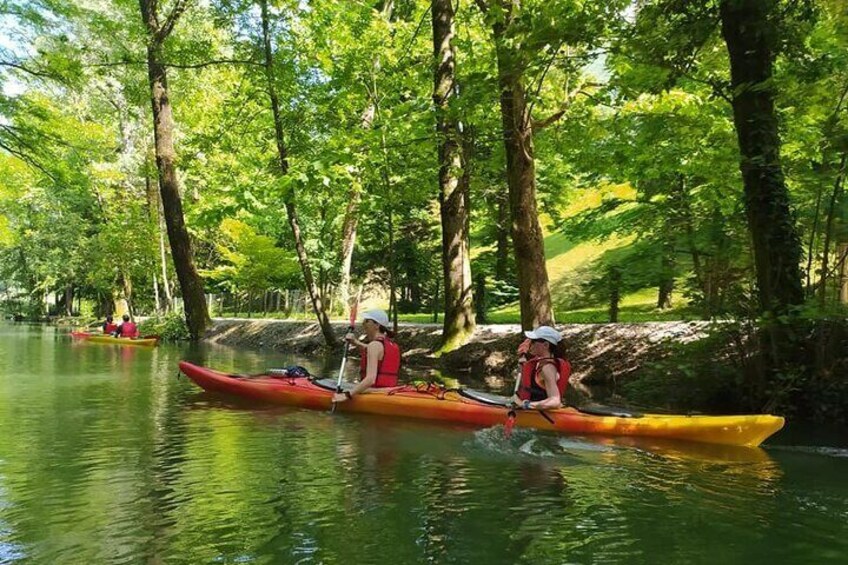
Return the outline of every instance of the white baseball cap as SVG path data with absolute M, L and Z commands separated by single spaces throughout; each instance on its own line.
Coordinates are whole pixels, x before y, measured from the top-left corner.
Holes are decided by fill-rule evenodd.
M 363 314 L 362 319 L 364 321 L 369 319 L 375 322 L 381 326 L 388 328 L 389 324 L 389 320 L 388 316 L 385 311 L 377 309 L 367 311 Z
M 562 339 L 561 334 L 553 328 L 548 326 L 540 326 L 532 331 L 525 331 L 524 335 L 531 340 L 540 339 L 547 341 L 553 345 L 558 344 Z

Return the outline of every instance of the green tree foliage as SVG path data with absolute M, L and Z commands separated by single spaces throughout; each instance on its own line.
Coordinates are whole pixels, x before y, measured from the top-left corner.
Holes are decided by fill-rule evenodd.
M 257 5 L 247 0 L 191 3 L 162 47 L 173 103 L 178 167 L 187 224 L 199 269 L 212 276 L 206 292 L 240 293 L 303 289 L 302 275 L 288 270 L 295 246 L 281 203 L 293 193 L 316 286 L 336 316 L 342 313 L 343 228 L 353 199 L 357 223 L 351 277 L 366 284 L 366 294 L 387 305 L 393 293 L 399 314 L 431 313 L 442 297 L 436 121 L 432 98 L 432 43 L 429 0 L 354 2 L 277 0 L 269 3 L 275 78 L 287 148 L 288 174 L 281 178 L 265 76 Z M 502 46 L 523 75 L 533 136 L 537 197 L 550 262 L 582 245 L 594 246 L 589 259 L 562 270 L 550 284 L 556 310 L 609 305 L 609 273 L 616 268 L 622 300 L 632 292 L 654 293 L 653 304 L 707 317 L 755 312 L 755 263 L 746 220 L 727 53 L 719 24 L 719 2 L 523 2 Z M 166 238 L 163 264 L 144 33 L 135 0 L 70 3 L 43 1 L 0 3 L 0 15 L 12 33 L 0 50 L 0 257 L 4 287 L 43 308 L 44 296 L 69 288 L 96 306 L 127 297 L 140 313 L 154 313 L 166 291 L 178 292 Z M 848 109 L 848 26 L 843 1 L 781 2 L 773 80 L 786 184 L 802 242 L 807 293 L 833 307 L 839 296 L 842 251 L 847 243 L 841 160 L 845 153 Z M 456 3 L 456 91 L 450 109 L 469 144 L 472 268 L 490 308 L 515 309 L 519 286 L 511 242 L 497 49 L 492 33 L 498 10 L 484 15 L 473 1 Z
M 217 246 L 222 263 L 215 268 L 203 273 L 223 289 L 235 293 L 241 292 L 256 293 L 271 289 L 287 288 L 298 272 L 295 260 L 290 253 L 276 246 L 274 240 L 270 237 L 258 234 L 255 229 L 245 223 L 235 219 L 224 219 L 220 225 L 221 241 Z

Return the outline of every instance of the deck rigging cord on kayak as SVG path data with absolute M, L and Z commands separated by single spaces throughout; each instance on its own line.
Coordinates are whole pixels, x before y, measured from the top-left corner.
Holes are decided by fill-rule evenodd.
M 428 381 L 424 382 L 417 382 L 411 383 L 394 388 L 387 392 L 387 396 L 391 396 L 401 392 L 414 392 L 429 395 L 439 400 L 445 400 L 445 395 L 449 392 L 458 392 L 460 389 L 452 389 L 437 383 Z

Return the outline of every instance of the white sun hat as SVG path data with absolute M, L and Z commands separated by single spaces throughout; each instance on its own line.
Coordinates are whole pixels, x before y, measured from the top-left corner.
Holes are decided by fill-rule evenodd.
M 369 319 L 386 328 L 389 326 L 389 320 L 388 316 L 385 311 L 377 309 L 367 311 L 363 314 L 362 319 L 364 321 Z
M 558 344 L 562 339 L 561 333 L 549 326 L 540 326 L 532 331 L 525 331 L 524 333 L 526 337 L 532 340 L 535 339 L 541 339 L 547 341 L 553 345 Z

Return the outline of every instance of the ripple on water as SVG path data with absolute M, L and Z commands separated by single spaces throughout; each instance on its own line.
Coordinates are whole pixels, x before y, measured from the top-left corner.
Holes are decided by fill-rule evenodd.
M 848 458 L 848 448 L 841 448 L 822 446 L 800 446 L 778 445 L 768 445 L 768 451 L 783 452 L 798 453 L 839 458 Z

